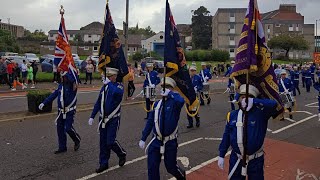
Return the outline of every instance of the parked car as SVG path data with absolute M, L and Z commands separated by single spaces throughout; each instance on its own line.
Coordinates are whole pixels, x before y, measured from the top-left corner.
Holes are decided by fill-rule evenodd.
M 25 60 L 27 59 L 23 56 L 13 56 L 11 57 L 17 64 L 18 62 L 18 64 L 20 68 L 22 63 L 23 65 L 23 60 Z
M 79 58 L 78 54 L 72 54 L 74 60 L 80 60 L 80 56 Z
M 46 72 L 51 73 L 53 72 L 53 64 L 54 58 L 50 57 L 48 58 L 46 58 L 41 64 L 41 66 L 42 72 Z
M 54 55 L 50 54 L 46 54 L 40 57 L 40 63 L 42 63 L 45 59 L 50 58 L 54 58 Z
M 81 69 L 81 63 L 84 61 L 80 60 L 74 60 L 75 64 L 77 69 Z
M 0 52 L 0 58 L 2 58 L 2 56 L 5 56 L 5 52 Z
M 19 54 L 17 53 L 9 52 L 5 52 L 5 56 L 19 56 Z
M 36 63 L 40 63 L 40 61 L 38 57 L 37 58 L 36 54 L 30 53 L 26 53 L 24 54 L 29 63 L 34 62 L 32 61 L 36 61 Z

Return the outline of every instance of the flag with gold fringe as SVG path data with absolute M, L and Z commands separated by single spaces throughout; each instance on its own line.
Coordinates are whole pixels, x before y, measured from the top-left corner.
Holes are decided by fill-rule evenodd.
M 181 47 L 181 43 L 178 31 L 172 14 L 168 0 L 166 2 L 166 8 L 165 31 L 165 40 L 164 59 L 164 63 L 166 67 L 166 76 L 173 78 L 176 82 L 177 86 L 175 89 L 183 96 L 185 100 L 187 105 L 189 106 L 189 110 L 191 111 L 198 106 L 199 102 L 197 99 L 192 83 L 187 66 L 187 61 L 186 61 L 183 48 Z
M 109 7 L 109 3 L 107 3 L 106 6 L 105 17 L 105 21 L 102 38 L 99 50 L 99 60 L 98 69 L 101 74 L 104 74 L 105 70 L 105 67 L 109 67 L 118 69 L 119 71 L 117 79 L 117 82 L 122 82 L 124 77 L 129 74 L 127 64 L 122 46 L 122 45 L 116 31 L 115 25 L 114 25 L 113 21 Z
M 249 72 L 249 84 L 251 84 L 258 88 L 263 97 L 276 100 L 278 104 L 273 118 L 275 118 L 279 115 L 284 111 L 279 94 L 278 84 L 272 63 L 271 56 L 268 48 L 266 44 L 264 31 L 262 22 L 258 7 L 257 0 L 250 0 L 248 9 L 247 10 L 242 31 L 240 38 L 239 44 L 236 53 L 235 64 L 230 77 L 234 77 L 240 84 L 246 84 L 247 81 L 246 76 Z

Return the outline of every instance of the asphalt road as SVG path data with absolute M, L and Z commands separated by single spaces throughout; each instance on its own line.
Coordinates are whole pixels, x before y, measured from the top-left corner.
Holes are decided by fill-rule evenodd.
M 116 180 L 125 179 L 140 180 L 147 179 L 147 161 L 143 150 L 139 149 L 138 142 L 145 124 L 144 118 L 145 114 L 141 105 L 132 105 L 122 107 L 121 127 L 118 136 L 118 140 L 127 152 L 127 156 L 128 164 L 121 168 L 117 168 L 118 160 L 114 153 L 111 154 L 110 165 L 109 171 L 103 174 L 97 175 L 93 172 L 98 165 L 99 145 L 99 136 L 97 132 L 97 120 L 93 126 L 88 126 L 87 121 L 91 112 L 85 112 L 77 113 L 76 117 L 75 126 L 82 138 L 81 148 L 78 152 L 74 152 L 72 141 L 68 139 L 69 152 L 61 155 L 54 155 L 53 152 L 57 147 L 57 136 L 54 122 L 55 116 L 49 116 L 41 117 L 36 119 L 4 122 L 0 123 L 0 140 L 1 158 L 0 179 L 86 179 L 90 178 L 95 179 L 111 179 Z M 187 122 L 185 111 L 182 111 L 180 119 L 179 140 L 180 147 L 178 151 L 178 155 L 182 160 L 179 164 L 188 170 L 208 160 L 218 156 L 218 148 L 223 132 L 225 124 L 225 118 L 230 106 L 227 102 L 228 97 L 224 94 L 212 95 L 213 103 L 210 105 L 203 106 L 200 111 L 201 121 L 201 128 L 186 129 Z M 320 124 L 317 115 L 316 93 L 306 94 L 304 91 L 302 96 L 297 97 L 299 105 L 298 110 L 303 112 L 297 112 L 294 116 L 295 122 L 286 121 L 280 122 L 269 120 L 269 128 L 268 137 L 314 148 L 320 147 Z M 161 169 L 161 179 L 168 179 L 172 177 L 167 173 L 162 162 Z

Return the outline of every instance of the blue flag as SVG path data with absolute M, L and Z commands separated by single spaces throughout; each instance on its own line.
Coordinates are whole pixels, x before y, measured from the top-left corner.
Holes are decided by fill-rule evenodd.
M 164 59 L 164 63 L 166 67 L 166 77 L 170 77 L 176 81 L 177 87 L 175 88 L 184 98 L 186 102 L 189 107 L 189 110 L 193 110 L 194 108 L 198 106 L 199 102 L 197 99 L 196 94 L 194 90 L 187 66 L 187 61 L 186 61 L 183 48 L 181 47 L 181 43 L 179 35 L 170 7 L 168 0 L 166 2 L 166 8 L 165 31 L 165 40 Z
M 124 77 L 128 74 L 128 69 L 127 64 L 122 46 L 122 45 L 116 31 L 115 25 L 114 25 L 110 11 L 108 3 L 107 3 L 106 7 L 106 11 L 105 22 L 103 33 L 101 44 L 99 50 L 99 63 L 98 68 L 101 74 L 105 72 L 105 67 L 109 67 L 118 69 L 119 73 L 117 78 L 117 82 L 122 82 Z

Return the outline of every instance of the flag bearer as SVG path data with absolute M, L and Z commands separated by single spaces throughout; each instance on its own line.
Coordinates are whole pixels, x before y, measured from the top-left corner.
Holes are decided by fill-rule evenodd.
M 143 130 L 141 139 L 139 143 L 140 148 L 145 149 L 145 142 L 150 133 L 153 132 L 153 137 L 146 149 L 148 156 L 148 180 L 160 180 L 160 173 L 159 171 L 162 154 L 164 157 L 164 161 L 167 171 L 177 179 L 180 180 L 185 180 L 186 176 L 185 171 L 180 168 L 177 163 L 177 154 L 178 144 L 177 140 L 178 122 L 180 117 L 180 113 L 182 108 L 184 104 L 184 99 L 177 93 L 172 90 L 176 86 L 176 82 L 170 77 L 166 77 L 165 85 L 162 82 L 162 86 L 165 86 L 165 91 L 160 94 L 166 98 L 164 112 L 165 110 L 165 119 L 163 119 L 163 104 L 162 100 L 155 102 L 153 112 L 152 110 L 148 119 L 144 130 Z M 163 139 L 163 145 L 162 142 L 162 137 Z
M 119 159 L 119 166 L 124 166 L 126 159 L 126 151 L 121 147 L 119 143 L 116 139 L 120 124 L 121 107 L 121 103 L 124 92 L 123 85 L 117 82 L 116 82 L 118 71 L 118 69 L 106 67 L 106 77 L 104 81 L 105 86 L 102 87 L 98 98 L 91 115 L 89 121 L 88 120 L 89 125 L 92 125 L 96 115 L 100 110 L 99 123 L 98 127 L 100 134 L 100 149 L 99 162 L 100 166 L 96 169 L 96 173 L 100 173 L 108 169 L 109 165 L 109 161 L 111 150 L 115 152 Z
M 203 85 L 201 81 L 201 77 L 200 76 L 196 74 L 197 70 L 196 66 L 191 66 L 189 70 L 190 75 L 194 89 L 197 94 L 199 94 L 203 87 Z M 192 114 L 195 114 L 196 123 L 196 127 L 199 127 L 200 125 L 200 117 L 198 112 L 197 111 L 196 113 L 197 109 L 195 109 L 189 112 Z M 187 129 L 188 128 L 193 128 L 193 117 L 188 114 L 187 116 L 189 125 L 188 123 Z
M 44 100 L 44 102 L 39 105 L 39 109 L 42 110 L 44 106 L 45 106 L 53 102 L 57 98 L 58 111 L 58 115 L 56 119 L 57 130 L 59 146 L 58 150 L 53 153 L 58 154 L 63 153 L 67 151 L 67 139 L 66 132 L 75 143 L 74 147 L 74 151 L 77 151 L 80 147 L 80 143 L 81 139 L 79 135 L 76 131 L 73 126 L 74 121 L 74 117 L 76 113 L 77 93 L 77 85 L 76 81 L 71 73 L 61 71 L 62 83 L 60 83 L 58 87 L 49 97 Z
M 277 104 L 275 100 L 265 99 L 259 99 L 259 90 L 255 87 L 249 84 L 249 95 L 247 111 L 248 111 L 247 146 L 247 167 L 242 170 L 242 161 L 243 147 L 244 145 L 242 141 L 243 137 L 243 116 L 246 105 L 246 85 L 244 84 L 240 86 L 239 109 L 228 113 L 226 125 L 222 141 L 219 147 L 220 154 L 218 160 L 218 165 L 220 169 L 224 169 L 224 158 L 230 146 L 232 149 L 229 162 L 229 174 L 228 178 L 232 180 L 243 180 L 247 178 L 241 175 L 243 170 L 246 173 L 249 179 L 256 180 L 264 180 L 264 156 L 263 145 L 268 125 L 268 121 L 275 111 Z

